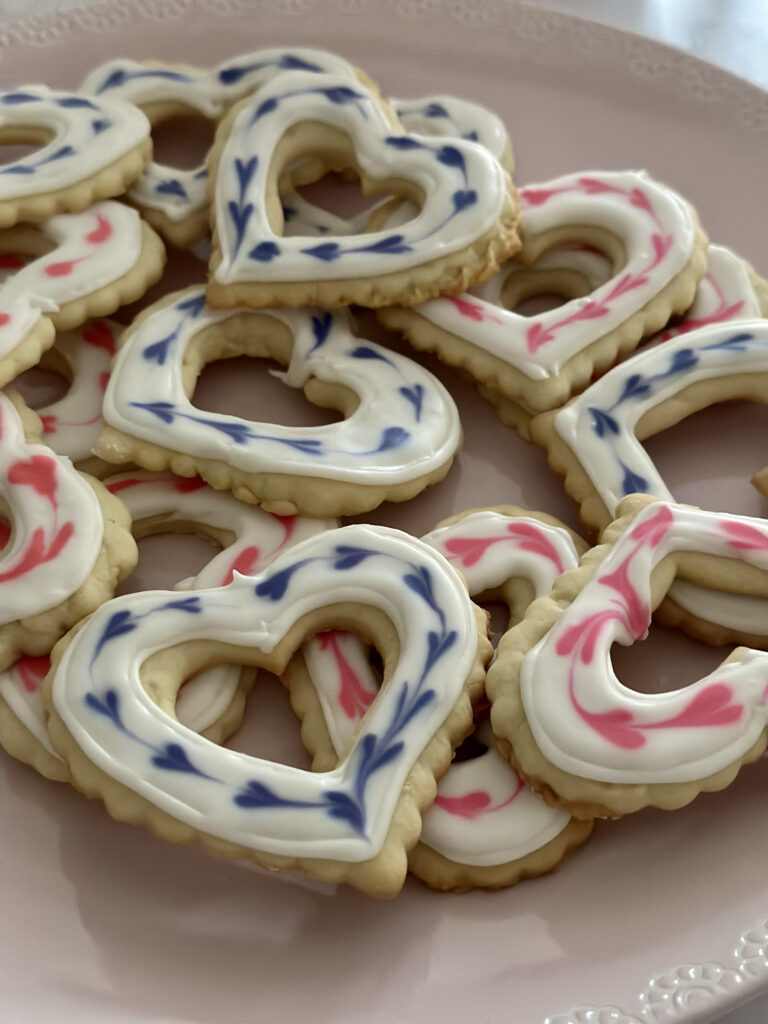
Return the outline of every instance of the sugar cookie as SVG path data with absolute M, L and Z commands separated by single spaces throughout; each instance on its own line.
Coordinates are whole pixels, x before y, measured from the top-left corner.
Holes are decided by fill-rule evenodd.
M 0 137 L 3 143 L 41 143 L 41 148 L 1 167 L 0 174 L 0 229 L 22 221 L 39 222 L 59 213 L 85 210 L 98 200 L 121 195 L 132 181 L 138 177 L 151 155 L 150 123 L 144 115 L 131 105 L 100 98 L 88 98 L 71 92 L 52 90 L 43 85 L 31 85 L 0 93 Z
M 497 752 L 483 710 L 476 712 L 477 739 L 486 749 L 481 755 L 454 763 L 438 785 L 436 803 L 424 814 L 421 841 L 409 854 L 409 869 L 433 888 L 452 890 L 475 887 L 498 888 L 554 869 L 567 853 L 581 845 L 591 833 L 591 824 L 573 821 L 567 813 L 550 807 L 528 790 Z M 521 618 L 532 598 L 548 592 L 559 573 L 578 564 L 579 553 L 587 547 L 555 519 L 509 506 L 460 513 L 421 539 L 445 556 L 464 575 L 472 598 L 501 599 L 508 605 L 512 621 Z M 302 722 L 302 736 L 313 757 L 314 770 L 331 770 L 350 745 L 361 720 L 378 692 L 379 680 L 368 659 L 365 645 L 352 634 L 335 631 L 320 634 L 293 657 L 286 673 L 294 709 Z
M 359 525 L 319 534 L 279 557 L 266 572 L 255 578 L 236 575 L 228 586 L 184 595 L 162 592 L 130 595 L 107 604 L 55 648 L 47 688 L 50 734 L 55 748 L 67 758 L 78 788 L 103 799 L 113 817 L 147 825 L 168 840 L 199 843 L 220 856 L 250 858 L 272 870 L 300 870 L 320 881 L 345 881 L 377 896 L 396 895 L 405 879 L 408 849 L 418 838 L 421 810 L 435 798 L 435 777 L 447 768 L 453 748 L 471 727 L 471 700 L 481 688 L 490 645 L 485 635 L 485 615 L 471 603 L 461 579 L 444 559 L 427 546 L 397 530 Z M 331 627 L 360 629 L 380 647 L 388 675 L 345 759 L 329 773 L 317 774 L 220 748 L 183 727 L 162 709 L 172 708 L 180 681 L 191 672 L 223 659 L 266 666 L 279 674 L 306 635 Z
M 214 231 L 208 303 L 216 307 L 319 304 L 327 307 L 356 303 L 376 307 L 395 302 L 415 304 L 442 292 L 460 290 L 492 274 L 500 262 L 519 248 L 517 200 L 508 174 L 486 149 L 459 139 L 446 141 L 403 133 L 393 123 L 375 95 L 361 84 L 352 86 L 342 77 L 290 72 L 266 84 L 255 99 L 240 102 L 221 123 L 209 159 L 213 200 Z M 332 170 L 358 166 L 364 191 L 409 198 L 420 207 L 417 215 L 394 231 L 388 228 L 358 235 L 330 236 L 318 245 L 283 235 L 283 216 L 278 191 L 283 168 L 320 149 Z
M 706 238 L 691 207 L 680 195 L 641 172 L 605 172 L 576 173 L 520 190 L 524 220 L 523 247 L 516 260 L 469 294 L 436 299 L 414 309 L 396 307 L 378 313 L 384 325 L 401 330 L 416 348 L 434 351 L 445 362 L 463 369 L 478 382 L 521 406 L 529 414 L 560 405 L 587 384 L 593 376 L 633 350 L 643 337 L 663 327 L 672 314 L 686 312 L 706 267 Z M 615 273 L 587 296 L 579 292 L 562 306 L 527 317 L 503 307 L 505 289 L 514 289 L 515 276 L 553 248 L 576 244 L 594 246 L 612 258 Z M 554 278 L 552 290 L 574 295 L 570 282 Z
M 624 495 L 641 491 L 669 501 L 674 499 L 640 442 L 712 404 L 738 398 L 766 402 L 768 375 L 768 319 L 709 325 L 677 336 L 638 353 L 600 378 L 562 409 L 536 417 L 530 424 L 532 438 L 547 450 L 549 464 L 564 477 L 565 490 L 579 503 L 581 519 L 595 531 L 609 523 Z M 764 603 L 738 594 L 714 593 L 681 580 L 674 583 L 658 616 L 712 643 L 739 642 L 761 647 L 768 644 L 768 625 Z
M 698 586 L 768 597 L 768 531 L 763 520 L 712 513 L 636 495 L 624 500 L 601 545 L 585 555 L 579 568 L 561 576 L 549 596 L 532 603 L 522 624 L 505 633 L 487 677 L 487 691 L 492 703 L 492 724 L 500 749 L 543 796 L 579 815 L 619 816 L 649 805 L 672 809 L 686 805 L 702 791 L 720 790 L 732 782 L 742 765 L 761 756 L 766 746 L 768 653 L 738 647 L 714 672 L 681 689 L 659 693 L 637 693 L 620 684 L 609 659 L 612 643 L 632 644 L 646 635 L 653 611 L 677 574 Z
M 276 514 L 302 513 L 317 517 L 365 512 L 384 500 L 405 501 L 444 476 L 462 439 L 457 410 L 448 392 L 426 369 L 406 358 L 353 335 L 344 312 L 329 314 L 314 309 L 213 311 L 206 307 L 203 288 L 194 288 L 165 298 L 143 313 L 124 334 L 104 401 L 104 428 L 94 450 L 109 462 L 135 462 L 153 471 L 168 468 L 183 476 L 200 475 L 216 489 L 231 489 L 239 500 L 259 503 Z M 242 354 L 275 358 L 286 366 L 285 383 L 304 389 L 310 401 L 339 408 L 348 418 L 329 425 L 299 428 L 247 421 L 233 416 L 200 412 L 188 401 L 201 368 L 212 359 Z
M 109 61 L 90 72 L 81 86 L 81 93 L 115 99 L 133 104 L 145 113 L 152 125 L 156 126 L 177 115 L 195 113 L 217 122 L 232 104 L 245 95 L 254 93 L 276 75 L 289 70 L 337 73 L 356 83 L 360 73 L 344 60 L 333 54 L 309 48 L 262 49 L 239 56 L 210 69 L 151 61 L 135 61 L 124 57 Z M 164 238 L 181 247 L 192 245 L 209 230 L 206 168 L 204 164 L 188 169 L 181 169 L 150 160 L 138 181 L 129 189 L 128 199 Z M 492 128 L 489 124 L 485 130 L 492 138 Z
M 75 328 L 89 317 L 109 315 L 119 307 L 140 297 L 161 275 L 165 260 L 164 248 L 159 238 L 140 218 L 138 214 L 121 203 L 107 200 L 81 213 L 61 214 L 35 226 L 20 225 L 0 233 L 0 252 L 7 255 L 6 263 L 23 264 L 13 275 L 4 279 L 0 285 L 0 386 L 39 361 L 41 354 L 53 344 L 55 331 Z M 24 256 L 35 257 L 24 264 Z

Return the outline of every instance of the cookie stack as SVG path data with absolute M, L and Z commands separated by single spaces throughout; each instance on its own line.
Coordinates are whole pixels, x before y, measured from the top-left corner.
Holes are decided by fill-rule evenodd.
M 102 801 L 114 818 L 148 826 L 162 838 L 382 896 L 397 895 L 409 870 L 435 889 L 498 888 L 551 870 L 589 838 L 595 817 L 618 818 L 648 805 L 678 808 L 704 790 L 722 788 L 765 750 L 768 713 L 768 527 L 761 521 L 678 506 L 639 442 L 706 405 L 731 398 L 766 399 L 768 286 L 735 253 L 709 243 L 689 202 L 642 171 L 582 172 L 516 190 L 511 143 L 497 115 L 457 97 L 387 98 L 365 73 L 334 54 L 298 48 L 258 50 L 208 70 L 118 59 L 93 71 L 75 94 L 31 86 L 0 94 L 0 120 L 9 138 L 47 140 L 0 174 L 0 251 L 9 275 L 0 285 L 0 384 L 42 361 L 72 380 L 65 399 L 34 414 L 12 389 L 0 396 L 0 477 L 6 524 L 0 574 L 5 610 L 0 631 L 0 742 L 14 756 Z M 462 439 L 460 410 L 446 387 L 416 361 L 360 335 L 354 307 L 373 309 L 380 322 L 473 380 L 504 422 L 545 449 L 598 546 L 592 547 L 553 517 L 508 505 L 460 511 L 420 539 L 394 529 L 339 520 L 410 499 L 447 476 Z M 199 410 L 191 398 L 206 363 L 239 355 L 276 359 L 287 383 L 344 418 L 321 427 L 291 427 Z M 710 643 L 743 643 L 714 673 L 682 690 L 648 696 L 623 688 L 610 665 L 610 645 L 642 639 L 654 615 Z M 228 750 L 259 667 L 282 676 L 313 762 L 310 772 Z M 137 561 L 136 538 L 173 529 L 199 532 L 222 549 L 199 574 L 169 590 L 112 596 Z M 206 164 L 184 172 L 151 161 L 151 126 L 190 108 L 219 125 Z M 142 295 L 163 273 L 162 235 L 175 246 L 210 245 L 208 281 L 161 297 L 124 329 L 104 318 Z M 332 214 L 300 190 L 332 172 L 357 181 L 373 201 L 361 213 Z M 488 635 L 487 600 L 506 604 L 510 623 L 494 654 Z M 564 300 L 554 308 L 523 316 L 524 301 L 551 292 Z

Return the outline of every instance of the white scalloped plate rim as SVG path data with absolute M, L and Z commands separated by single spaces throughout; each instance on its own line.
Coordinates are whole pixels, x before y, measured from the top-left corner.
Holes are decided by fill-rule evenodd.
M 753 84 L 675 48 L 584 18 L 559 12 L 538 9 L 521 0 L 391 0 L 392 11 L 405 20 L 426 21 L 445 16 L 469 26 L 502 29 L 516 36 L 520 44 L 567 42 L 584 54 L 620 64 L 639 79 L 659 79 L 705 104 L 724 100 L 737 105 L 744 130 L 768 136 L 768 94 Z M 655 972 L 637 998 L 638 1006 L 626 1010 L 614 1005 L 583 1004 L 548 1015 L 541 1024 L 706 1024 L 768 989 L 768 917 L 753 921 L 734 939 L 731 961 L 684 963 Z M 213 17 L 248 13 L 249 0 L 107 0 L 49 14 L 28 16 L 0 23 L 0 62 L 3 52 L 14 46 L 43 47 L 63 42 L 79 33 L 111 33 L 139 17 L 148 22 L 182 19 L 198 14 Z M 378 8 L 381 0 L 271 0 L 272 11 L 303 18 L 330 6 L 340 13 L 361 14 Z

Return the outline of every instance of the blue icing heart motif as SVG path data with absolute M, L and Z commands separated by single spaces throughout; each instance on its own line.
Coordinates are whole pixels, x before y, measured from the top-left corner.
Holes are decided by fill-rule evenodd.
M 75 101 L 84 106 L 102 99 L 115 99 L 143 108 L 153 104 L 181 105 L 196 111 L 203 117 L 217 122 L 240 96 L 257 92 L 275 76 L 298 71 L 310 74 L 334 72 L 354 84 L 357 80 L 355 70 L 348 62 L 333 54 L 306 48 L 269 48 L 242 55 L 212 68 L 182 69 L 156 63 L 152 65 L 123 58 L 107 62 L 87 75 Z M 131 202 L 146 215 L 153 215 L 152 222 L 163 235 L 176 244 L 188 247 L 207 231 L 207 207 L 206 170 L 204 166 L 182 170 L 151 160 L 129 191 Z M 249 210 L 234 213 L 235 230 L 241 233 L 249 214 Z M 252 169 L 251 160 L 246 156 L 239 167 L 244 187 Z M 26 103 L 25 93 L 16 92 L 5 105 Z M 104 130 L 107 120 L 97 118 L 92 122 L 94 134 Z
M 278 473 L 300 498 L 304 476 L 320 477 L 329 482 L 324 499 L 333 503 L 328 515 L 341 514 L 353 491 L 355 502 L 364 496 L 371 508 L 384 499 L 384 489 L 416 486 L 434 473 L 447 471 L 462 435 L 456 407 L 447 390 L 426 370 L 402 355 L 353 334 L 346 314 L 318 309 L 212 310 L 205 303 L 205 290 L 199 286 L 166 298 L 151 308 L 138 326 L 125 334 L 104 398 L 104 423 L 128 435 L 199 461 L 199 473 L 216 475 L 221 485 L 219 466 L 236 468 L 239 484 L 259 489 L 265 487 L 265 474 Z M 229 320 L 248 329 L 237 329 L 241 354 L 262 355 L 270 349 L 272 334 L 293 339 L 287 370 L 278 374 L 288 386 L 303 387 L 310 378 L 339 385 L 357 397 L 344 419 L 321 426 L 289 427 L 196 409 L 184 391 L 182 367 L 195 357 L 198 336 L 224 331 L 233 343 Z M 345 482 L 335 498 L 331 481 Z
M 352 86 L 337 75 L 290 72 L 272 80 L 234 115 L 214 172 L 215 237 L 209 294 L 218 306 L 231 306 L 236 301 L 251 305 L 269 304 L 268 289 L 302 284 L 301 296 L 332 295 L 321 284 L 343 279 L 345 299 L 375 306 L 385 301 L 378 280 L 418 266 L 422 288 L 436 295 L 443 277 L 456 272 L 445 265 L 450 255 L 480 244 L 487 247 L 482 269 L 460 265 L 470 283 L 492 262 L 512 254 L 520 244 L 514 229 L 514 204 L 509 177 L 491 151 L 455 136 L 448 140 L 424 135 L 395 133 L 379 98 L 361 83 Z M 373 189 L 377 180 L 411 180 L 424 195 L 423 206 L 410 221 L 391 229 L 338 234 L 329 222 L 309 233 L 324 232 L 324 240 L 310 244 L 295 229 L 295 203 L 287 204 L 292 227 L 288 237 L 274 233 L 267 211 L 274 198 L 267 193 L 275 187 L 272 154 L 287 132 L 300 133 L 305 122 L 345 131 L 354 146 L 356 163 L 367 187 Z M 427 117 L 443 117 L 444 106 L 427 104 Z M 293 291 L 291 304 L 301 301 Z
M 738 380 L 740 375 L 768 372 L 768 332 L 763 321 L 746 321 L 739 323 L 711 324 L 680 335 L 639 352 L 601 377 L 554 416 L 555 431 L 572 449 L 611 516 L 621 498 L 634 492 L 648 492 L 665 499 L 672 497 L 666 485 L 635 435 L 635 426 L 643 415 L 698 382 L 720 377 Z
M 172 592 L 143 592 L 120 598 L 117 610 L 105 604 L 74 634 L 56 669 L 51 690 L 55 731 L 86 739 L 87 757 L 103 772 L 193 830 L 235 846 L 240 854 L 273 867 L 300 868 L 315 877 L 318 856 L 349 866 L 338 876 L 371 891 L 394 894 L 404 882 L 406 867 L 402 834 L 389 826 L 400 800 L 418 801 L 411 772 L 434 737 L 441 737 L 445 752 L 460 739 L 471 711 L 469 696 L 483 681 L 482 660 L 490 651 L 461 578 L 431 547 L 394 529 L 358 525 L 317 533 L 278 556 L 258 577 L 235 576 L 231 583 L 180 598 Z M 151 697 L 144 688 L 138 670 L 150 653 L 190 644 L 206 659 L 220 642 L 244 664 L 285 664 L 292 653 L 281 641 L 291 632 L 293 647 L 302 641 L 300 621 L 307 615 L 333 617 L 332 610 L 354 593 L 360 603 L 396 617 L 384 643 L 390 671 L 347 754 L 333 770 L 319 774 L 230 751 L 185 728 L 158 706 L 172 697 L 181 682 L 168 668 L 155 670 Z M 83 759 L 70 761 L 76 779 Z M 190 839 L 189 829 L 178 829 L 174 833 Z M 363 862 L 369 870 L 359 874 L 355 866 Z
M 0 93 L 0 123 L 6 130 L 31 130 L 49 137 L 49 141 L 31 153 L 0 168 L 0 201 L 13 200 L 21 201 L 38 193 L 61 190 L 106 171 L 113 164 L 149 142 L 150 128 L 147 118 L 138 110 L 107 98 L 89 97 L 76 93 L 50 89 L 44 86 L 31 86 L 23 90 Z M 86 201 L 68 196 L 61 206 L 65 212 L 77 212 L 92 199 L 92 193 L 85 193 Z M 105 197 L 118 193 L 118 186 L 94 181 L 96 193 Z M 131 167 L 126 164 L 126 178 Z M 140 173 L 137 165 L 134 175 Z

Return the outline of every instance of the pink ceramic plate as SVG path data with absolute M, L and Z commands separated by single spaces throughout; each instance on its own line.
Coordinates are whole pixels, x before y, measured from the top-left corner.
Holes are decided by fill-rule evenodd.
M 555 875 L 499 894 L 440 896 L 411 881 L 395 902 L 379 904 L 351 890 L 330 891 L 284 882 L 153 839 L 141 830 L 112 823 L 101 807 L 2 758 L 0 874 L 3 880 L 1 1019 L 86 1024 L 148 1021 L 181 1022 L 310 1021 L 321 1024 L 493 1021 L 514 1024 L 623 1024 L 708 1021 L 768 985 L 768 762 L 745 769 L 731 788 L 672 815 L 653 811 L 597 827 L 594 840 Z M 366 68 L 385 88 L 401 96 L 450 91 L 493 105 L 511 126 L 521 183 L 581 168 L 644 167 L 693 199 L 713 239 L 731 245 L 766 270 L 765 178 L 768 96 L 722 72 L 647 41 L 575 19 L 516 6 L 508 0 L 424 0 L 386 5 L 377 0 L 281 0 L 255 8 L 246 0 L 145 0 L 111 4 L 0 28 L 0 77 L 4 86 L 39 80 L 74 86 L 90 66 L 117 54 L 206 63 L 249 49 L 283 42 L 334 48 Z M 514 502 L 572 519 L 572 512 L 542 454 L 508 431 L 454 374 L 440 371 L 461 403 L 467 440 L 458 464 L 444 483 L 403 508 L 386 508 L 375 519 L 422 533 L 441 517 L 466 505 Z M 764 408 L 739 406 L 703 413 L 649 445 L 677 496 L 714 508 L 761 514 L 767 507 L 746 481 L 768 458 Z M 658 631 L 618 665 L 628 683 L 642 686 L 675 686 L 718 661 L 723 655 Z M 280 757 L 285 736 L 296 755 L 295 729 L 278 686 L 264 682 L 252 703 L 249 725 L 238 746 Z M 264 382 L 221 363 L 206 375 L 198 396 L 205 404 L 248 409 Z M 153 570 L 143 569 L 139 584 L 167 584 L 189 553 L 155 540 Z M 302 416 L 299 400 L 273 381 L 269 398 L 277 416 Z

